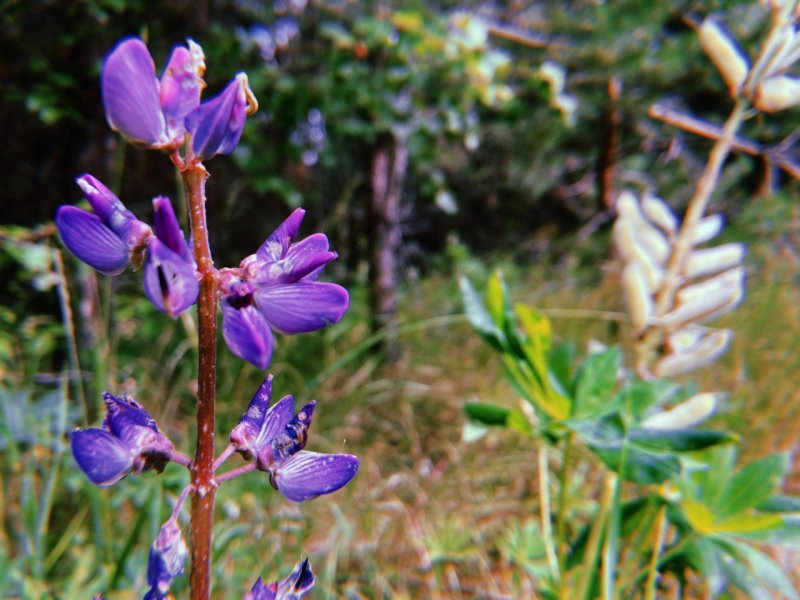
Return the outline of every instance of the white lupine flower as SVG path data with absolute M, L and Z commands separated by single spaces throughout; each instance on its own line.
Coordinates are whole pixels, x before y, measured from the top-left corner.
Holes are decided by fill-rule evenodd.
M 668 235 L 671 236 L 675 234 L 677 230 L 678 222 L 677 218 L 671 208 L 661 199 L 650 193 L 646 193 L 643 198 L 641 205 L 642 211 L 646 218 L 658 227 Z
M 792 76 L 784 75 L 780 75 L 771 77 L 765 80 L 758 86 L 753 101 L 755 106 L 760 110 L 764 112 L 774 112 L 800 105 L 800 79 Z
M 641 244 L 634 232 L 634 227 L 629 219 L 618 218 L 614 225 L 612 234 L 616 246 L 626 262 L 638 262 L 645 275 L 649 289 L 653 291 L 659 287 L 663 278 L 663 270 L 659 265 L 648 249 Z
M 692 245 L 700 245 L 709 241 L 718 235 L 721 231 L 724 224 L 724 220 L 721 215 L 715 214 L 701 219 L 697 222 L 692 238 Z

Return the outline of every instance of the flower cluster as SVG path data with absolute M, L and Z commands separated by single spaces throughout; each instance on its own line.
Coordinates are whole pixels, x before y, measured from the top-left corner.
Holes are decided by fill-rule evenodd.
M 102 94 L 107 119 L 112 129 L 120 132 L 129 142 L 151 148 L 172 151 L 183 145 L 187 134 L 191 137 L 190 151 L 195 160 L 208 159 L 218 154 L 229 154 L 237 145 L 243 130 L 246 116 L 257 111 L 257 103 L 244 73 L 238 73 L 218 96 L 201 103 L 201 94 L 204 88 L 205 57 L 201 47 L 190 39 L 186 46 L 175 46 L 160 80 L 156 76 L 155 64 L 144 42 L 134 36 L 120 41 L 107 56 L 102 69 Z
M 325 265 L 336 258 L 337 254 L 329 249 L 327 237 L 321 233 L 313 234 L 297 242 L 293 242 L 304 216 L 303 209 L 297 209 L 273 232 L 255 253 L 242 260 L 238 269 L 222 269 L 220 273 L 220 289 L 223 318 L 223 336 L 228 346 L 234 354 L 263 369 L 269 365 L 274 345 L 271 329 L 288 334 L 316 331 L 340 320 L 348 308 L 349 298 L 347 291 L 339 285 L 315 281 Z
M 68 205 L 59 207 L 56 217 L 56 225 L 64 243 L 75 256 L 102 273 L 109 275 L 120 274 L 131 263 L 135 269 L 144 263 L 144 284 L 146 295 L 157 308 L 171 317 L 175 317 L 195 303 L 199 290 L 194 259 L 168 197 L 158 197 L 153 200 L 154 212 L 154 227 L 137 219 L 107 187 L 89 174 L 78 177 L 77 181 L 95 212 Z

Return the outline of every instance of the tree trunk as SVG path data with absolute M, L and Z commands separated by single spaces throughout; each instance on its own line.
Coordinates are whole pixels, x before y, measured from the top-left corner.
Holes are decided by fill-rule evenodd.
M 373 154 L 371 168 L 371 191 L 367 220 L 369 240 L 369 293 L 372 332 L 395 327 L 397 308 L 396 294 L 398 263 L 398 255 L 402 241 L 399 207 L 408 164 L 408 153 L 405 141 L 392 134 L 382 134 L 376 143 Z M 381 343 L 389 361 L 395 360 L 399 354 L 396 340 L 389 331 Z

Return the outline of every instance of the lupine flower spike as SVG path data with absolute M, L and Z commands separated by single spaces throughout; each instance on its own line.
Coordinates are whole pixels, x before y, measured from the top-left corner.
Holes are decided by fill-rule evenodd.
M 348 308 L 349 298 L 347 291 L 339 285 L 315 281 L 324 267 L 338 256 L 329 249 L 327 237 L 321 233 L 313 234 L 297 242 L 293 242 L 304 215 L 303 209 L 297 209 L 269 236 L 256 253 L 245 258 L 238 269 L 222 269 L 220 287 L 222 296 L 223 336 L 228 346 L 234 354 L 263 369 L 269 365 L 274 343 L 271 329 L 288 334 L 316 331 L 340 320 Z
M 273 582 L 265 585 L 259 577 L 251 591 L 243 596 L 243 600 L 300 600 L 314 588 L 315 578 L 307 558 L 299 562 L 288 576 L 279 582 Z
M 160 473 L 171 458 L 174 451 L 174 445 L 160 430 L 154 420 L 141 405 L 126 394 L 119 398 L 107 392 L 103 395 L 106 406 L 106 415 L 101 428 L 75 429 L 71 435 L 71 445 L 73 454 L 78 465 L 91 481 L 101 487 L 110 486 L 130 473 L 137 474 L 152 468 Z
M 270 483 L 289 500 L 300 502 L 336 491 L 348 483 L 355 475 L 359 466 L 359 458 L 348 454 L 321 454 L 304 450 L 315 402 L 308 403 L 293 417 L 293 396 L 286 396 L 269 408 L 272 376 L 267 376 L 252 400 L 247 411 L 231 433 L 230 439 L 232 447 L 246 458 L 256 460 L 256 468 L 269 473 Z

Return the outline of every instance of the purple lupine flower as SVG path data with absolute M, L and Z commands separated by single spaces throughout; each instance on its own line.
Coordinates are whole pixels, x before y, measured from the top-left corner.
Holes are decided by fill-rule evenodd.
M 161 528 L 159 534 L 150 549 L 148 558 L 147 579 L 150 588 L 142 600 L 163 600 L 167 598 L 172 580 L 183 574 L 185 562 L 188 554 L 188 549 L 176 519 L 172 517 Z
M 188 46 L 175 46 L 160 81 L 156 77 L 155 64 L 144 42 L 136 36 L 122 39 L 107 55 L 102 68 L 101 81 L 102 97 L 108 123 L 112 129 L 120 132 L 129 142 L 157 149 L 173 150 L 183 144 L 185 132 L 184 118 L 199 105 L 201 92 L 205 84 L 202 79 L 205 70 L 204 55 L 199 45 L 188 39 Z
M 313 234 L 297 242 L 293 242 L 305 213 L 304 209 L 296 209 L 267 239 L 255 253 L 241 261 L 239 269 L 230 269 L 221 283 L 224 339 L 233 353 L 264 370 L 269 365 L 273 348 L 273 338 L 269 328 L 288 334 L 316 331 L 340 320 L 349 306 L 349 296 L 344 288 L 335 284 L 315 281 L 326 264 L 336 258 L 337 254 L 329 249 L 327 237 L 321 233 Z
M 120 398 L 107 392 L 103 395 L 106 406 L 106 415 L 102 424 L 102 428 L 74 429 L 71 435 L 71 447 L 75 459 L 81 469 L 93 483 L 101 487 L 110 486 L 130 473 L 137 474 L 152 468 L 161 473 L 174 452 L 174 445 L 159 429 L 155 421 L 139 403 L 125 394 Z
M 144 285 L 146 295 L 157 308 L 173 318 L 195 303 L 199 290 L 199 284 L 196 275 L 196 265 L 193 255 L 188 246 L 169 199 L 165 197 L 158 197 L 153 200 L 155 236 L 150 240 L 144 272 Z
M 289 500 L 300 502 L 336 491 L 348 483 L 355 475 L 359 466 L 359 458 L 348 454 L 322 454 L 303 450 L 307 441 L 307 435 L 315 405 L 314 401 L 307 404 L 293 417 L 293 397 L 288 395 L 269 408 L 272 376 L 267 376 L 254 396 L 245 414 L 231 433 L 230 440 L 233 447 L 247 459 L 255 458 L 258 469 L 269 473 L 270 483 Z
M 266 585 L 259 577 L 250 592 L 243 595 L 243 600 L 299 600 L 313 589 L 315 582 L 315 578 L 307 558 L 299 562 L 288 576 L 279 582 L 273 582 Z
M 94 213 L 72 206 L 60 206 L 56 215 L 56 225 L 64 243 L 71 252 L 81 260 L 102 273 L 110 276 L 118 274 L 125 270 L 131 261 L 138 267 L 141 263 L 143 254 L 153 234 L 149 226 L 135 217 L 109 189 L 91 175 L 85 174 L 76 180 L 93 208 Z
M 192 136 L 192 148 L 195 158 L 202 160 L 208 159 L 218 154 L 229 154 L 235 149 L 243 132 L 246 116 L 254 113 L 257 109 L 257 102 L 250 88 L 246 74 L 240 72 L 224 89 L 220 94 L 202 103 L 189 114 L 185 121 L 186 128 Z

